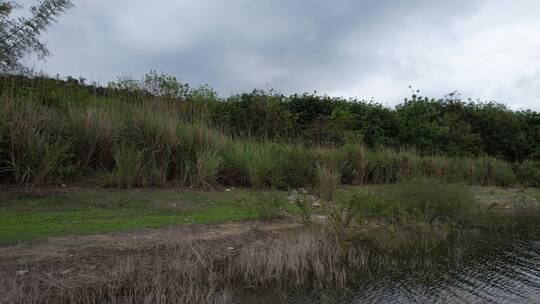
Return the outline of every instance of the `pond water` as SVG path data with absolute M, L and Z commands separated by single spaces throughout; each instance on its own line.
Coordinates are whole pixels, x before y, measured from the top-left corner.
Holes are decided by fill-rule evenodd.
M 443 259 L 430 267 L 429 273 L 404 269 L 384 273 L 369 281 L 359 284 L 358 288 L 346 297 L 334 295 L 316 296 L 289 296 L 285 299 L 274 298 L 273 303 L 540 303 L 540 235 L 534 233 L 523 235 L 515 235 L 496 245 L 488 246 L 483 245 L 474 255 L 465 257 L 461 259 Z

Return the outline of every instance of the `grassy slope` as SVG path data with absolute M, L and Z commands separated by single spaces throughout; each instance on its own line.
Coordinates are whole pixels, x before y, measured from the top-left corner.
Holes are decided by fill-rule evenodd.
M 241 199 L 249 197 L 250 190 L 236 190 L 229 192 L 208 192 L 172 190 L 119 190 L 97 189 L 78 189 L 38 197 L 8 198 L 0 199 L 0 244 L 9 244 L 17 241 L 37 239 L 50 236 L 57 236 L 73 234 L 87 234 L 117 231 L 141 228 L 155 228 L 188 223 L 202 224 L 223 222 L 228 221 L 257 219 L 257 214 Z M 277 194 L 286 196 L 282 191 Z

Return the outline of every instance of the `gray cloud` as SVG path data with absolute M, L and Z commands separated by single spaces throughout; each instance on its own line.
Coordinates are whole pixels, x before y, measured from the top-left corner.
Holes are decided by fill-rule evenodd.
M 514 2 L 492 0 L 464 1 L 398 1 L 248 0 L 209 0 L 161 1 L 95 0 L 78 2 L 44 37 L 53 55 L 45 62 L 31 62 L 37 70 L 42 69 L 50 74 L 81 76 L 104 83 L 120 75 L 128 74 L 138 78 L 151 69 L 175 75 L 193 85 L 207 83 L 224 95 L 269 86 L 285 93 L 312 91 L 349 97 L 373 98 L 389 105 L 398 104 L 409 92 L 408 85 L 412 85 L 427 95 L 438 97 L 449 91 L 458 90 L 466 96 L 503 101 L 515 108 L 524 107 L 540 110 L 540 80 L 540 21 L 537 17 L 540 5 L 536 0 Z

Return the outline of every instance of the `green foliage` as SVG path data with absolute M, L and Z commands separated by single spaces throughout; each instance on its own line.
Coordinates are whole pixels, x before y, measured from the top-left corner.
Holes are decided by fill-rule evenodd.
M 343 147 L 344 152 L 347 160 L 343 169 L 343 181 L 350 184 L 357 185 L 362 185 L 366 183 L 367 177 L 367 152 L 365 147 L 361 145 L 356 145 L 348 144 Z
M 275 193 L 266 191 L 254 193 L 246 193 L 245 197 L 241 198 L 240 201 L 249 210 L 256 215 L 256 219 L 263 221 L 275 219 L 280 216 L 285 204 L 283 197 Z
M 271 138 L 290 137 L 294 131 L 294 117 L 286 107 L 283 95 L 273 93 L 273 91 L 267 92 L 260 90 L 255 90 L 251 93 L 245 93 L 232 96 L 227 99 L 225 103 L 219 103 L 215 113 L 215 120 L 224 125 L 236 135 L 245 137 L 262 139 Z
M 514 112 L 495 104 L 464 103 L 454 97 L 438 101 L 415 97 L 393 110 L 371 102 L 359 102 L 309 94 L 286 96 L 270 91 L 253 91 L 222 100 L 207 86 L 182 91 L 170 83 L 178 80 L 152 72 L 144 86 L 144 81 L 137 83 L 143 89 L 103 88 L 84 84 L 84 79 L 63 80 L 40 77 L 0 76 L 1 105 L 0 120 L 0 179 L 25 184 L 41 184 L 99 173 L 111 174 L 117 170 L 118 154 L 117 147 L 128 147 L 142 153 L 143 162 L 136 184 L 163 186 L 170 182 L 210 189 L 219 185 L 231 185 L 276 188 L 313 187 L 326 188 L 324 196 L 331 197 L 331 186 L 338 182 L 357 185 L 374 184 L 389 184 L 424 176 L 474 184 L 511 186 L 518 182 L 528 185 L 538 185 L 536 174 L 537 161 L 533 159 L 513 163 L 508 161 L 535 155 L 540 137 L 536 125 L 540 120 L 534 111 Z M 483 129 L 477 120 L 485 110 L 503 130 L 507 122 L 525 144 L 519 151 L 503 146 L 489 152 L 481 146 L 496 139 L 496 134 Z M 508 146 L 518 143 L 506 138 Z M 165 93 L 155 92 L 160 85 Z
M 223 100 L 207 85 L 194 89 L 172 77 L 152 71 L 142 80 L 124 79 L 104 88 L 84 84 L 84 79 L 70 78 L 66 81 L 37 77 L 31 79 L 11 76 L 0 80 L 1 91 L 48 104 L 77 103 L 94 100 L 94 96 L 103 99 L 111 98 L 132 103 L 166 100 L 175 105 L 171 108 L 188 121 L 201 120 L 233 137 L 244 137 L 277 141 L 300 141 L 307 144 L 324 145 L 363 144 L 371 150 L 381 145 L 395 149 L 404 146 L 414 148 L 421 155 L 441 154 L 466 157 L 487 155 L 512 161 L 521 161 L 525 159 L 537 159 L 540 140 L 539 113 L 531 111 L 511 111 L 504 105 L 495 103 L 463 102 L 456 92 L 438 100 L 415 96 L 392 109 L 370 101 L 350 100 L 307 94 L 285 96 L 274 91 L 255 90 L 249 93 L 238 94 Z
M 271 174 L 272 187 L 279 189 L 283 189 L 303 187 L 314 184 L 316 167 L 314 160 L 316 154 L 312 150 L 298 145 L 276 145 L 272 153 L 275 161 Z
M 181 82 L 175 76 L 167 75 L 162 73 L 158 74 L 156 70 L 152 70 L 146 74 L 142 80 L 135 80 L 130 77 L 119 77 L 117 81 L 109 82 L 108 88 L 114 91 L 147 94 L 150 96 L 157 96 L 170 99 L 171 98 L 185 98 L 189 92 L 189 85 Z
M 175 120 L 168 119 L 168 117 L 159 117 L 146 113 L 133 113 L 129 116 L 122 117 L 123 121 L 120 132 L 121 136 L 123 137 L 122 144 L 127 144 L 137 151 L 145 151 L 141 157 L 144 157 L 144 184 L 148 185 L 163 185 L 172 174 L 172 169 L 171 164 L 174 163 L 175 151 L 179 146 Z

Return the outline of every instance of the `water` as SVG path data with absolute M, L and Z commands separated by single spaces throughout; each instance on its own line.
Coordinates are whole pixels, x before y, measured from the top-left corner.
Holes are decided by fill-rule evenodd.
M 540 303 L 540 234 L 528 234 L 526 235 L 516 235 L 506 239 L 499 244 L 487 246 L 482 243 L 472 256 L 465 256 L 461 259 L 450 258 L 441 260 L 429 268 L 428 272 L 403 269 L 385 273 L 367 282 L 361 283 L 352 294 L 345 297 L 329 294 L 322 296 L 290 296 L 285 299 L 274 299 L 273 303 L 406 303 Z
M 416 275 L 403 273 L 391 274 L 384 280 L 376 281 L 366 286 L 347 303 L 490 303 L 540 303 L 540 239 L 532 239 L 524 237 L 517 237 L 500 247 L 494 248 L 483 253 L 472 261 L 457 263 L 453 265 L 441 265 L 434 273 L 429 274 L 429 279 L 423 280 Z

